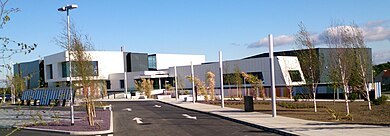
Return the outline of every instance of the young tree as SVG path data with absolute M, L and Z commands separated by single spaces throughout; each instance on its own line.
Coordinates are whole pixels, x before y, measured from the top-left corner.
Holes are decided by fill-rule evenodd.
M 173 87 L 171 84 L 167 83 L 166 85 L 165 83 L 165 95 L 168 94 L 168 91 L 170 95 L 172 95 L 172 91 Z
M 142 85 L 141 83 L 143 90 L 144 88 L 145 95 L 149 98 L 151 98 L 151 94 L 153 93 L 151 93 L 153 89 L 153 80 L 147 79 L 142 79 Z
M 254 93 L 253 94 L 255 98 L 256 101 L 257 99 L 259 89 L 262 97 L 264 101 L 265 99 L 265 95 L 264 88 L 262 82 L 262 80 L 255 76 L 251 74 L 248 74 L 244 72 L 241 73 L 242 75 L 245 79 L 247 81 L 251 84 L 254 90 Z
M 26 89 L 26 86 L 25 81 L 31 77 L 22 77 L 21 75 L 17 74 L 13 76 L 7 76 L 9 81 L 11 81 L 11 85 L 9 86 L 14 89 L 13 94 L 14 96 L 15 94 L 15 97 L 21 96 L 22 92 L 22 91 Z
M 206 91 L 205 83 L 198 78 L 199 77 L 195 77 L 193 78 L 195 85 L 196 89 L 197 87 L 197 92 L 198 92 L 205 97 L 205 100 L 208 101 L 209 99 L 208 100 L 208 95 Z M 191 76 L 187 76 L 187 79 L 191 81 L 189 82 L 192 82 L 192 80 Z
M 93 64 L 98 62 L 92 61 L 92 56 L 87 52 L 93 50 L 93 45 L 92 45 L 88 36 L 79 33 L 76 29 L 74 25 L 70 25 L 70 44 L 68 48 L 68 42 L 67 27 L 64 28 L 62 32 L 55 40 L 59 46 L 64 48 L 68 50 L 70 61 L 66 62 L 67 68 L 71 69 L 71 73 L 67 73 L 73 77 L 71 80 L 74 81 L 72 87 L 75 91 L 75 96 L 80 96 L 85 103 L 89 124 L 90 126 L 94 126 L 95 124 L 94 118 L 96 117 L 95 106 L 94 100 L 99 98 L 100 87 L 104 81 L 100 81 L 96 79 L 98 73 L 98 69 Z M 69 67 L 69 62 L 73 64 Z
M 4 37 L 0 36 L 1 47 L 0 48 L 0 55 L 1 53 L 0 59 L 8 59 L 13 55 L 18 53 L 22 53 L 27 54 L 33 51 L 37 46 L 37 44 L 30 45 L 23 43 L 15 41 L 7 37 Z M 11 20 L 11 16 L 10 15 L 12 14 L 20 11 L 20 9 L 16 8 L 11 8 L 9 9 L 5 6 L 7 6 L 8 0 L 0 0 L 0 16 L 1 20 L 0 24 L 0 28 L 1 30 L 4 26 L 6 24 Z
M 228 97 L 232 98 L 232 95 L 230 93 L 232 89 L 231 90 L 232 78 L 231 74 L 226 74 L 229 73 L 229 65 L 225 64 L 223 67 L 223 73 L 225 73 L 223 76 L 223 81 L 224 79 L 223 83 L 228 85 L 229 89 L 228 91 L 228 95 L 226 96 L 230 96 Z
M 4 68 L 4 70 L 0 69 L 0 73 L 6 72 L 11 70 L 7 70 L 7 66 L 6 61 L 9 61 L 13 55 L 18 54 L 26 54 L 30 53 L 37 48 L 37 44 L 30 45 L 20 42 L 18 42 L 7 37 L 1 36 L 0 37 L 0 60 L 2 60 L 3 64 L 0 64 L 0 66 Z M 1 19 L 0 26 L 0 31 L 10 20 L 11 22 L 11 14 L 21 11 L 17 8 L 7 8 L 8 0 L 0 0 L 0 21 Z M 11 72 L 8 72 L 6 82 L 5 80 L 7 87 L 5 88 L 11 88 L 13 93 L 11 93 L 13 103 L 15 100 L 15 91 L 24 91 L 22 90 L 15 90 L 17 86 L 17 85 L 12 84 L 16 81 L 10 81 L 15 79 L 14 78 Z M 16 79 L 18 78 L 20 77 L 16 77 Z
M 358 86 L 362 86 L 363 89 L 365 93 L 363 93 L 365 97 L 368 101 L 368 109 L 371 110 L 371 104 L 369 95 L 368 82 L 369 76 L 368 78 L 370 67 L 372 67 L 372 66 L 369 60 L 370 57 L 368 51 L 367 53 L 367 48 L 365 44 L 364 39 L 363 33 L 359 28 L 357 25 L 353 24 L 350 26 L 354 29 L 349 30 L 352 31 L 347 33 L 352 33 L 352 36 L 348 36 L 346 40 L 350 42 L 350 43 L 354 49 L 354 55 L 356 63 L 356 72 L 352 72 L 357 74 L 358 81 L 360 81 L 358 85 Z
M 235 85 L 236 83 L 237 93 L 237 97 L 241 98 L 240 99 L 244 98 L 242 96 L 241 88 L 242 82 L 242 78 L 240 69 L 237 65 L 234 70 L 233 77 L 232 75 L 232 80 L 234 83 Z
M 307 86 L 313 96 L 314 112 L 317 112 L 316 93 L 317 87 L 320 80 L 322 64 L 320 58 L 320 57 L 316 49 L 314 40 L 310 37 L 310 33 L 306 30 L 306 28 L 302 22 L 300 25 L 299 23 L 299 30 L 295 37 L 296 37 L 296 41 L 295 41 L 298 46 L 298 47 L 303 50 L 297 52 L 297 55 L 299 59 L 302 71 L 303 71 L 306 83 Z M 307 51 L 302 51 L 305 50 Z
M 76 85 L 81 87 L 83 101 L 84 101 L 86 105 L 86 109 L 88 117 L 89 125 L 94 126 L 95 124 L 94 117 L 96 117 L 95 106 L 94 101 L 98 96 L 99 88 L 99 84 L 100 82 L 95 79 L 97 75 L 96 75 L 94 66 L 93 65 L 92 58 L 89 53 L 86 52 L 89 50 L 88 44 L 87 46 L 86 43 L 82 41 L 80 37 L 75 34 L 74 34 L 71 41 L 71 52 L 70 52 L 72 59 L 73 57 L 72 64 L 72 73 L 69 73 L 73 75 L 74 75 L 77 82 L 75 82 Z
M 145 78 L 141 79 L 141 81 L 136 81 L 135 79 L 134 83 L 135 81 L 135 86 L 138 91 L 139 91 L 143 94 L 147 96 L 147 98 L 151 98 L 151 92 L 153 89 L 153 80 L 147 79 L 143 79 Z
M 177 86 L 179 93 L 180 91 L 179 95 L 183 93 L 185 92 L 182 92 L 184 87 L 184 83 L 182 77 L 183 76 L 177 75 Z M 177 95 L 176 97 L 178 97 Z
M 346 110 L 347 117 L 348 116 L 350 115 L 349 104 L 348 96 L 350 92 L 350 85 L 351 77 L 354 67 L 355 63 L 354 59 L 356 54 L 355 55 L 353 48 L 354 41 L 349 40 L 356 35 L 352 32 L 356 28 L 349 26 L 336 26 L 328 29 L 324 37 L 328 46 L 332 48 L 336 48 L 336 51 L 332 53 L 330 61 L 330 70 L 333 74 L 330 78 L 334 82 L 339 83 L 343 86 Z
M 215 100 L 215 90 L 214 92 L 215 84 L 215 74 L 211 72 L 207 72 L 207 81 L 209 86 L 208 87 L 211 97 L 211 101 Z

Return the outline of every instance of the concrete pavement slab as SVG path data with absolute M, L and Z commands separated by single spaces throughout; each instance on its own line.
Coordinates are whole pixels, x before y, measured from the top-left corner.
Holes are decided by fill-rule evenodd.
M 278 116 L 273 118 L 270 114 L 266 114 L 258 112 L 245 112 L 240 109 L 230 108 L 228 107 L 222 108 L 219 106 L 212 105 L 199 103 L 183 102 L 178 102 L 174 99 L 164 99 L 160 102 L 168 103 L 180 107 L 194 110 L 228 118 L 234 120 L 241 121 L 248 124 L 257 126 L 263 128 L 263 127 L 290 134 L 295 135 L 317 135 L 321 136 L 338 135 L 348 136 L 365 135 L 390 135 L 390 127 L 388 126 L 367 125 L 351 124 L 344 124 L 333 122 L 328 122 L 312 121 L 281 116 Z

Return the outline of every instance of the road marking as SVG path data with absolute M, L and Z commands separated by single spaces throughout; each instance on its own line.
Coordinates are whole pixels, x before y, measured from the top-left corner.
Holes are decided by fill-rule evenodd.
M 158 105 L 154 105 L 154 107 L 160 108 L 162 106 Z
M 124 108 L 126 109 L 122 109 L 122 110 L 131 112 L 133 110 L 130 108 Z
M 181 115 L 189 119 L 193 119 L 197 120 L 197 117 L 195 116 L 191 116 L 187 114 L 183 114 Z
M 137 124 L 142 124 L 143 122 L 142 123 L 142 118 L 141 118 L 136 117 L 132 119 L 135 120 Z

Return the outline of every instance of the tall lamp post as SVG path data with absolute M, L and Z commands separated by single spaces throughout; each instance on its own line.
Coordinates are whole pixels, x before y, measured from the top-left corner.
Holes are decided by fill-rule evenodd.
M 67 30 L 68 44 L 67 49 L 68 53 L 69 67 L 69 71 L 70 93 L 71 101 L 70 99 L 71 115 L 71 125 L 74 125 L 74 115 L 73 98 L 72 80 L 72 74 L 71 76 L 72 70 L 71 66 L 70 52 L 71 48 L 70 47 L 70 23 L 69 10 L 75 9 L 79 6 L 78 5 L 72 4 L 71 5 L 67 5 L 63 7 L 58 8 L 58 11 L 62 12 L 66 11 L 67 15 Z
M 273 42 L 273 35 L 271 34 L 269 34 L 269 49 L 270 65 L 271 83 L 270 81 L 271 85 L 271 89 L 270 89 L 272 93 L 272 117 L 276 117 L 277 116 L 276 109 L 276 99 L 275 84 L 275 80 L 274 63 L 274 59 Z

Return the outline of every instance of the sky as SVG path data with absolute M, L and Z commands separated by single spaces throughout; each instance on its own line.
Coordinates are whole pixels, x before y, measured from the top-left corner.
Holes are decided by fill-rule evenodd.
M 274 35 L 275 51 L 298 49 L 294 42 L 294 35 L 299 29 L 298 25 L 301 21 L 312 34 L 319 34 L 335 24 L 341 23 L 347 25 L 353 23 L 358 25 L 363 31 L 366 38 L 366 44 L 373 50 L 373 60 L 375 64 L 390 61 L 390 1 L 386 0 L 281 0 L 163 0 L 117 0 L 113 1 L 105 0 L 14 0 L 10 0 L 7 6 L 9 8 L 18 8 L 22 11 L 11 14 L 11 20 L 0 31 L 0 37 L 8 37 L 19 42 L 30 44 L 36 43 L 39 47 L 28 55 L 20 54 L 12 56 L 10 63 L 24 62 L 38 59 L 48 55 L 64 51 L 64 49 L 57 45 L 54 39 L 59 36 L 65 25 L 66 13 L 57 11 L 58 8 L 69 4 L 78 4 L 78 8 L 70 11 L 71 21 L 82 34 L 88 35 L 96 50 L 102 50 L 119 51 L 122 45 L 128 52 L 194 54 L 206 55 L 206 62 L 218 61 L 218 51 L 222 51 L 224 60 L 239 59 L 261 53 L 268 52 L 268 44 L 266 37 L 270 34 Z

